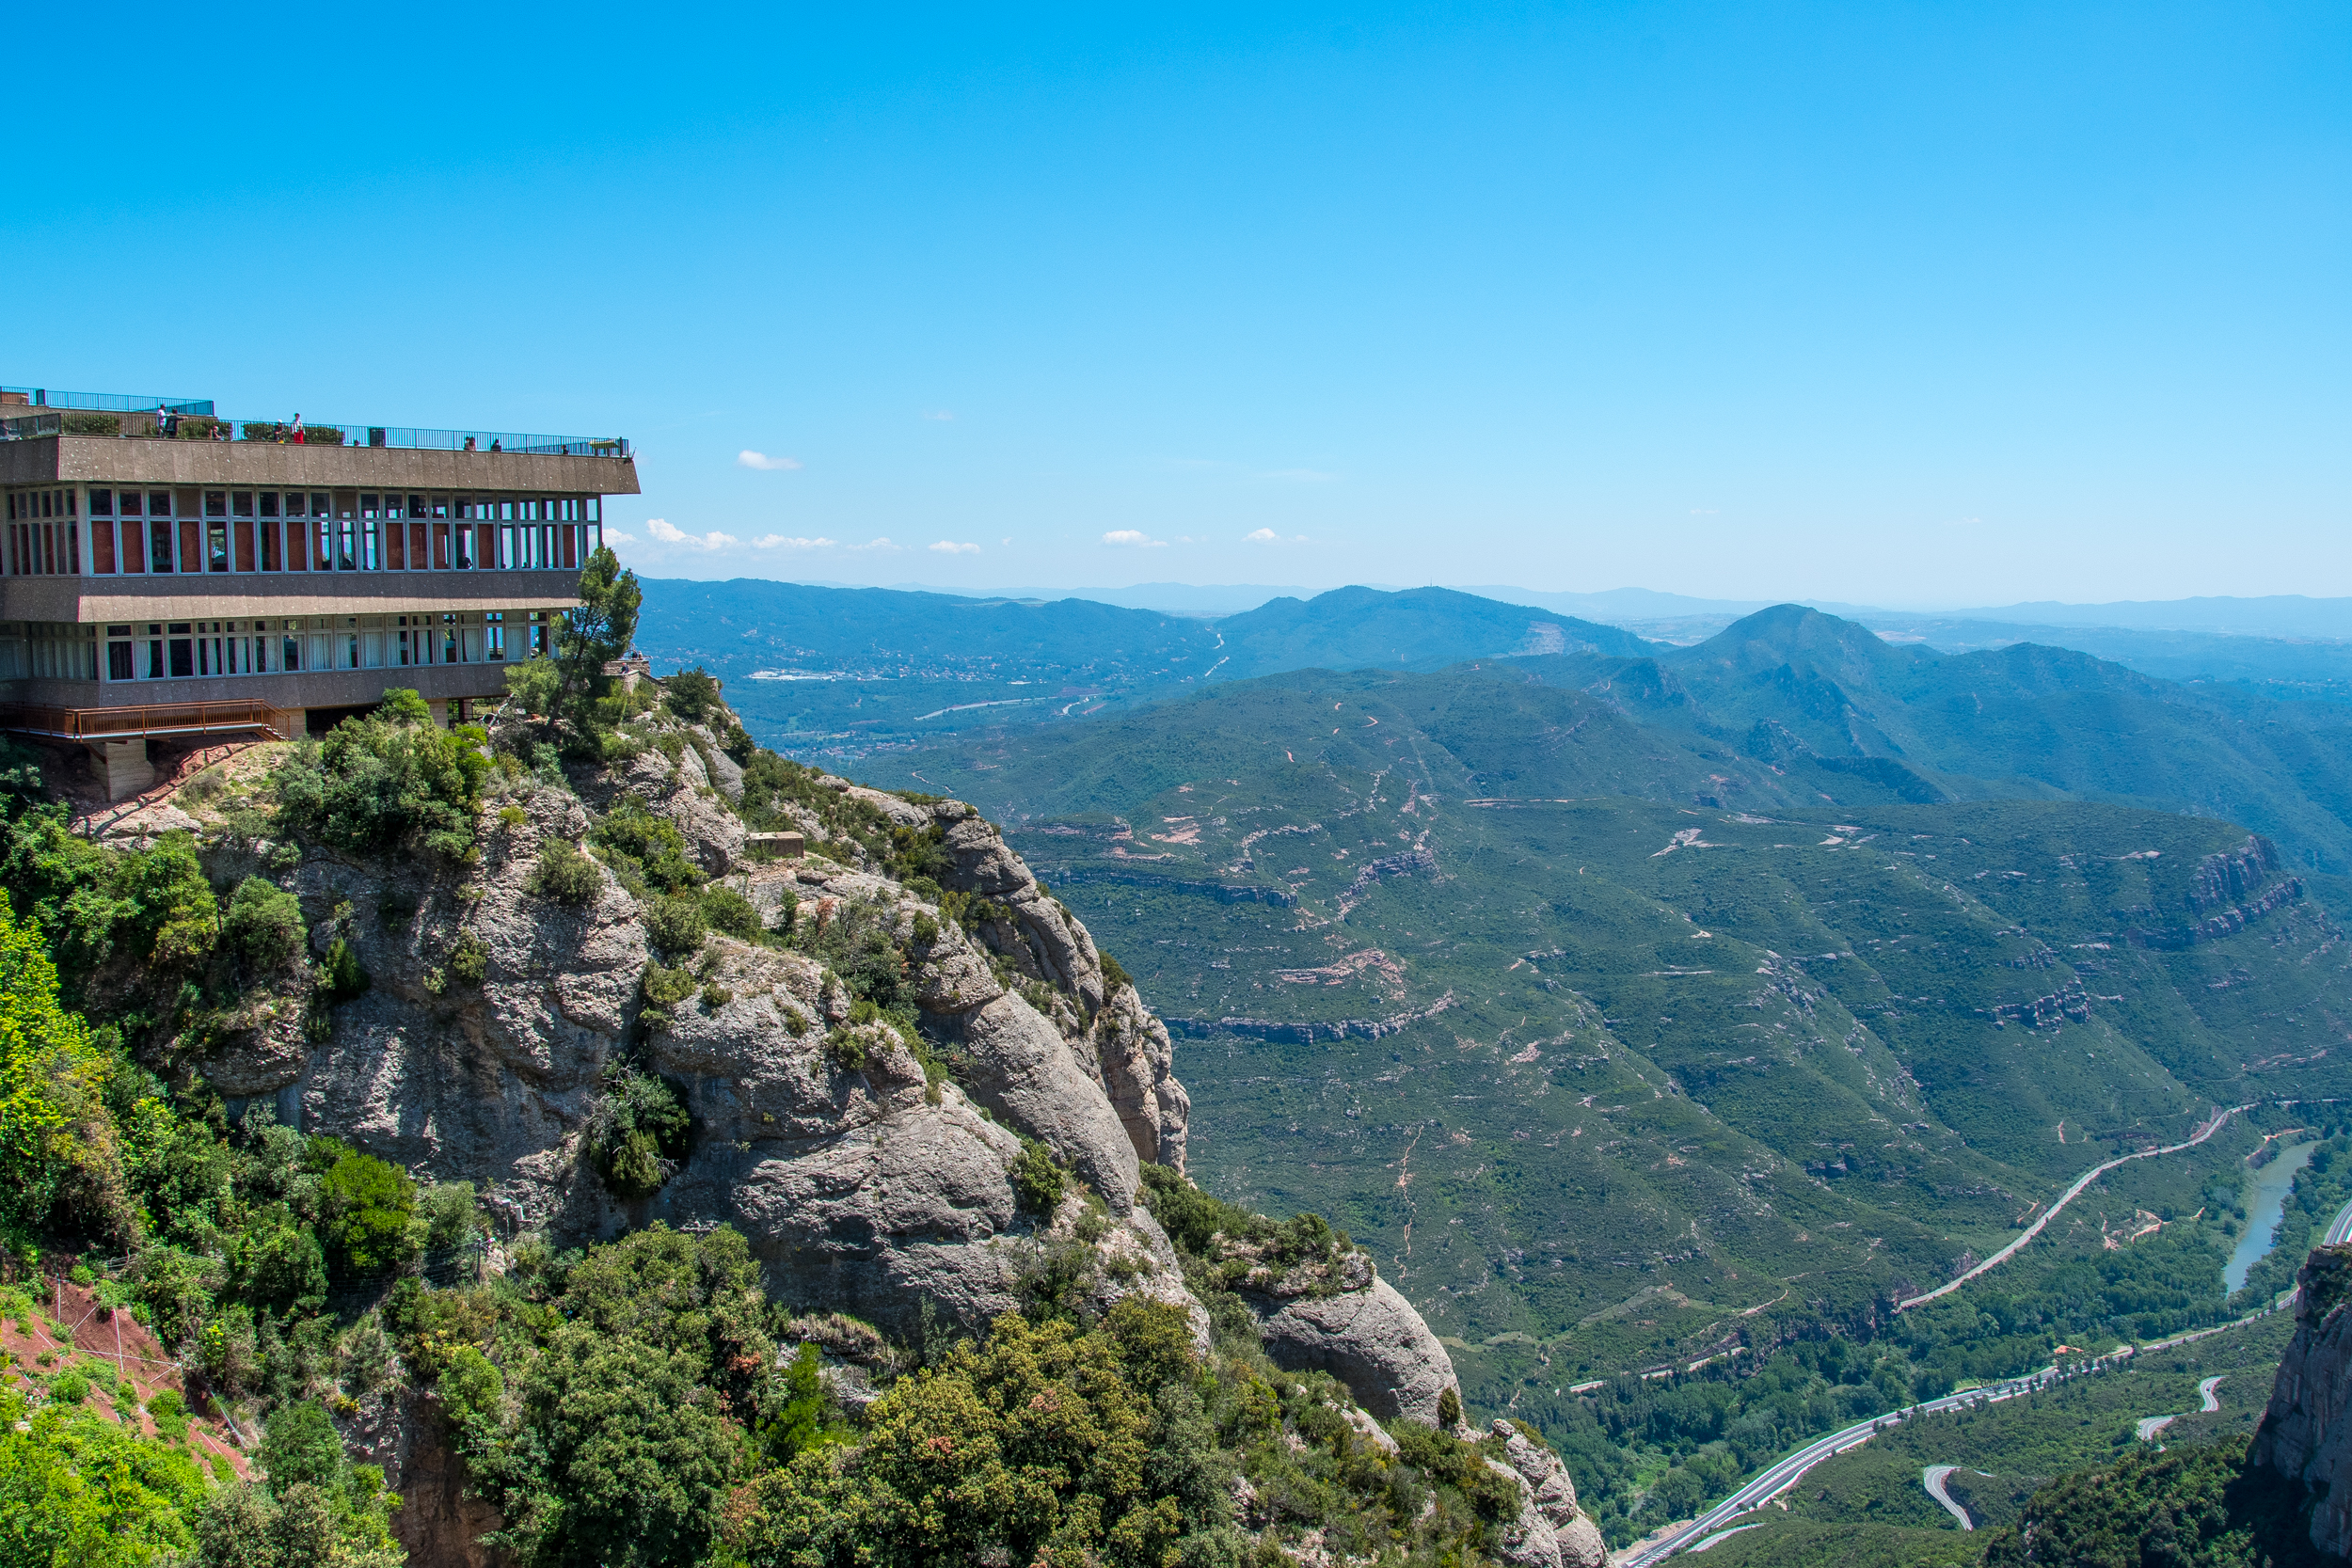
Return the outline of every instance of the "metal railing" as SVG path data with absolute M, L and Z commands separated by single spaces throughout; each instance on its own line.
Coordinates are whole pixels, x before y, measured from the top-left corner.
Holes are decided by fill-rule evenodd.
M 0 705 L 0 730 L 87 741 L 260 729 L 281 740 L 293 739 L 303 731 L 302 713 L 250 699 L 96 708 L 82 708 L 20 704 Z
M 183 415 L 210 416 L 215 411 L 213 400 L 132 395 L 81 393 L 40 388 L 0 386 L 0 407 L 20 397 L 30 407 L 64 410 L 109 412 L 161 412 Z
M 412 425 L 347 425 L 325 419 L 306 419 L 297 443 L 292 421 L 274 419 L 216 419 L 210 404 L 152 404 L 140 409 L 119 409 L 127 414 L 155 414 L 157 418 L 98 435 L 185 439 L 237 439 L 310 447 L 373 447 L 400 451 L 493 451 L 568 458 L 627 458 L 631 452 L 624 435 L 531 435 L 515 430 L 420 430 Z M 56 404 L 9 417 L 9 409 L 26 404 L 0 404 L 0 442 L 25 442 L 51 435 L 66 435 L 66 413 Z M 84 397 L 71 411 L 89 411 L 84 392 L 43 392 L 48 397 Z M 180 420 L 203 420 L 184 427 Z

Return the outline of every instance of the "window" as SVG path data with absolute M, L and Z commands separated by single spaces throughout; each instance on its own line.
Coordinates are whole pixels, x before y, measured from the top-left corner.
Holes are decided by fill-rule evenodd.
M 503 611 L 494 611 L 485 613 L 484 632 L 484 656 L 486 661 L 502 661 L 505 657 L 505 634 Z
M 168 641 L 169 673 L 174 678 L 186 677 L 194 674 L 195 643 L 192 636 L 175 635 Z M 176 634 L 184 634 L 190 631 L 189 624 L 175 624 L 170 629 Z
M 206 518 L 225 518 L 228 515 L 228 492 L 217 490 L 208 490 L 203 493 L 203 512 Z
M 127 681 L 133 679 L 135 667 L 133 643 L 127 640 L 109 641 L 107 647 L 107 679 L 111 681 Z
M 260 515 L 263 518 L 276 518 L 280 515 L 279 496 L 275 492 L 262 492 L 259 497 Z
M 89 503 L 88 514 L 94 517 L 113 515 L 112 491 L 108 489 L 91 489 L 88 494 Z
M 149 543 L 151 568 L 155 573 L 168 573 L 173 571 L 171 525 L 167 520 L 150 519 Z
M 301 649 L 303 641 L 297 636 L 287 635 L 282 638 L 281 657 L 278 668 L 285 672 L 298 672 L 303 668 Z
M 475 532 L 471 526 L 461 524 L 454 527 L 453 565 L 456 570 L 471 569 L 473 563 L 472 541 Z
M 231 494 L 231 515 L 241 518 L 252 518 L 255 515 L 254 492 L 238 491 Z
M 213 572 L 224 573 L 230 570 L 230 564 L 228 524 L 224 521 L 207 521 L 206 528 L 206 570 Z

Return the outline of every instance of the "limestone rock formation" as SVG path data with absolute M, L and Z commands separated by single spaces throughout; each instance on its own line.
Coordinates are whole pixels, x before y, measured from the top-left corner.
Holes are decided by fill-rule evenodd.
M 2315 1497 L 2310 1519 L 2310 1540 L 2323 1552 L 2338 1558 L 2352 1557 L 2352 1245 L 2314 1249 L 2297 1275 L 2296 1328 L 2275 1379 L 2272 1396 L 2253 1440 L 2249 1460 L 2304 1484 Z
M 915 801 L 822 778 L 844 808 L 780 803 L 810 837 L 810 854 L 797 863 L 743 864 L 742 769 L 721 766 L 715 733 L 651 714 L 631 723 L 639 755 L 570 781 L 503 773 L 483 813 L 475 859 L 355 858 L 310 846 L 285 879 L 301 899 L 317 946 L 340 938 L 357 953 L 370 983 L 311 1029 L 294 1006 L 218 1037 L 202 1070 L 240 1113 L 259 1101 L 434 1180 L 470 1180 L 507 1227 L 574 1245 L 649 1224 L 733 1226 L 745 1236 L 775 1298 L 815 1323 L 864 1322 L 910 1341 L 939 1321 L 968 1330 L 1019 1306 L 1026 1284 L 1074 1275 L 1094 1308 L 1134 1292 L 1181 1307 L 1204 1351 L 1210 1323 L 1168 1238 L 1139 1199 L 1143 1162 L 1184 1169 L 1190 1110 L 1168 1032 L 1072 915 L 968 804 Z M 1243 1286 L 1278 1365 L 1335 1374 L 1373 1418 L 1438 1423 L 1441 1396 L 1459 1387 L 1449 1357 L 1413 1307 L 1356 1252 L 1311 1280 L 1266 1277 Z M 711 933 L 691 955 L 672 954 L 656 1001 L 645 908 L 603 863 L 584 902 L 559 902 L 532 890 L 550 846 L 591 844 L 594 822 L 628 798 L 675 825 L 705 874 L 726 880 L 770 926 L 796 910 L 792 946 Z M 621 1069 L 662 1079 L 691 1115 L 691 1136 L 647 1196 L 621 1197 L 601 1179 L 591 1132 Z M 1584 1563 L 1585 1522 L 1564 1472 L 1527 1458 L 1528 1542 L 1549 1541 L 1545 1563 Z M 895 994 L 920 1013 L 919 1039 L 855 1001 L 834 962 L 851 935 L 903 961 Z M 1081 1185 L 1048 1216 L 1025 1209 L 1014 1177 L 1033 1138 Z M 478 1525 L 420 1449 L 413 1485 L 452 1532 Z M 892 844 L 927 843 L 936 831 L 935 881 L 891 874 Z M 838 1358 L 827 1374 L 848 1399 L 871 1390 L 870 1367 Z
M 1416 1309 L 1385 1280 L 1375 1276 L 1360 1288 L 1293 1300 L 1262 1317 L 1259 1330 L 1269 1357 L 1288 1370 L 1325 1370 L 1347 1386 L 1359 1403 L 1384 1421 L 1400 1418 L 1438 1426 L 1440 1397 L 1450 1388 L 1459 1397 L 1458 1381 L 1449 1356 Z
M 1508 1421 L 1497 1419 L 1489 1430 L 1505 1442 L 1509 1471 L 1521 1486 L 1522 1510 L 1511 1534 L 1516 1561 L 1549 1568 L 1602 1568 L 1609 1556 L 1597 1525 L 1581 1511 L 1571 1478 L 1558 1456 Z

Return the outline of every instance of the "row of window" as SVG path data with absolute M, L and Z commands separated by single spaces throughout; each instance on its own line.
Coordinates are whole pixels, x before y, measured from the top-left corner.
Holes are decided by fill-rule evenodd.
M 0 572 L 12 575 L 276 572 L 287 571 L 578 570 L 602 541 L 598 497 L 502 497 L 331 492 L 91 489 L 85 515 L 78 490 L 9 492 L 6 531 L 0 532 Z
M 561 611 L 518 610 L 107 625 L 102 629 L 92 626 L 26 626 L 23 638 L 0 635 L 0 678 L 31 676 L 119 682 L 496 662 L 551 652 L 553 628 Z

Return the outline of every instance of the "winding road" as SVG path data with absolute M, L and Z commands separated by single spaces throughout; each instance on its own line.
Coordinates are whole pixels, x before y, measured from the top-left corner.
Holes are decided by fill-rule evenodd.
M 1974 1531 L 1973 1521 L 1965 1509 L 1951 1497 L 1946 1488 L 1947 1479 L 1960 1467 L 1955 1465 L 1944 1465 L 1924 1467 L 1922 1473 L 1922 1484 L 1932 1499 L 1955 1518 L 1963 1531 Z
M 2077 1179 L 2058 1199 L 2016 1238 L 1994 1255 L 1941 1287 L 1899 1302 L 1895 1310 L 1901 1311 L 1938 1299 L 2002 1263 L 2031 1242 L 2046 1225 L 2100 1176 L 2132 1161 L 2176 1152 L 2200 1145 L 2215 1134 L 2233 1116 L 2251 1108 L 2249 1104 L 2219 1110 L 2185 1142 L 2139 1151 L 2103 1163 Z M 2352 1214 L 2351 1204 L 2337 1221 L 2343 1225 Z
M 1693 1520 L 1650 1541 L 1639 1543 L 1613 1560 L 1615 1568 L 1647 1568 L 1717 1530 L 1738 1515 L 1759 1507 L 1795 1484 L 1807 1471 L 1835 1455 L 1863 1445 L 1881 1431 L 1915 1416 L 1931 1415 L 2017 1397 L 2059 1382 L 2061 1374 L 2053 1367 L 2015 1378 L 1953 1394 L 1873 1418 L 1811 1442 L 1775 1463 L 1742 1488 Z

